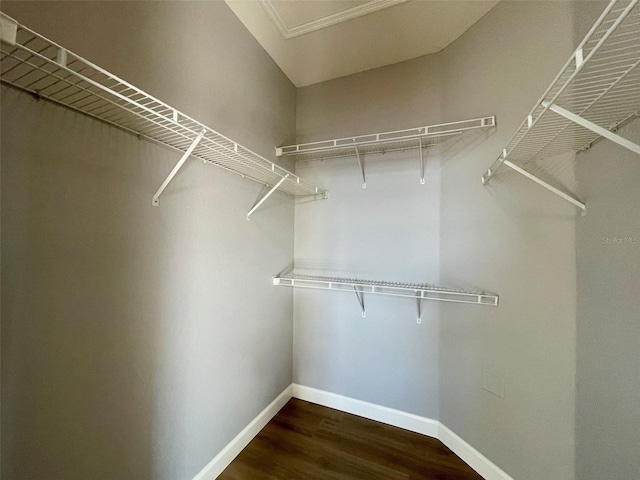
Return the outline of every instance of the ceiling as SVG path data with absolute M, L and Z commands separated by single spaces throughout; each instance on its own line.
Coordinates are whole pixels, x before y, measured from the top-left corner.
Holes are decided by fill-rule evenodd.
M 489 11 L 500 0 L 225 0 L 231 9 L 296 86 L 300 87 L 437 52 L 451 43 Z

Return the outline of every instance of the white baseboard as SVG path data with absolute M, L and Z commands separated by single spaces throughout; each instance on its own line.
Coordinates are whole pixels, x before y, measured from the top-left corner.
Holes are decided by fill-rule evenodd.
M 510 476 L 439 421 L 325 391 L 292 383 L 248 425 L 210 462 L 192 480 L 214 480 L 235 458 L 292 397 L 380 422 L 439 439 L 450 449 L 486 480 L 514 480 Z
M 192 479 L 195 480 L 215 480 L 222 472 L 262 429 L 278 412 L 292 397 L 293 387 L 291 384 L 269 405 L 256 417 L 217 455 Z
M 438 421 L 340 395 L 293 383 L 293 397 L 345 412 L 429 436 L 440 440 L 450 449 L 486 480 L 513 480 L 512 478 L 478 451 L 448 428 Z
M 293 397 L 366 418 L 432 437 L 438 438 L 439 425 L 438 421 L 370 403 L 344 396 L 293 383 Z
M 438 439 L 463 460 L 480 475 L 486 480 L 513 480 L 513 478 L 507 474 L 478 451 L 451 430 L 440 422 Z

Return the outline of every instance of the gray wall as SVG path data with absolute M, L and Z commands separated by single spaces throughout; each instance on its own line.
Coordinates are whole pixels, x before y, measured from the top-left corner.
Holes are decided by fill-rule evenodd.
M 577 174 L 580 195 L 587 200 L 588 214 L 577 223 L 576 236 L 578 310 L 577 321 L 577 402 L 576 433 L 577 478 L 581 480 L 640 478 L 640 302 L 640 162 L 637 155 L 608 141 L 601 141 L 589 150 L 578 155 Z M 640 120 L 619 130 L 619 134 L 640 144 Z
M 331 192 L 329 200 L 320 202 L 297 201 L 295 216 L 295 255 L 297 263 L 319 273 L 383 280 L 439 283 L 440 173 L 441 148 L 428 154 L 425 186 L 419 183 L 420 171 L 417 150 L 365 157 L 367 188 L 361 189 L 361 175 L 355 158 L 297 163 L 296 169 L 301 176 L 315 179 Z M 296 289 L 294 293 L 294 382 L 436 419 L 438 412 L 438 347 L 437 332 L 439 305 L 425 303 L 421 326 L 417 324 L 417 304 L 409 299 L 365 295 L 367 318 L 362 318 L 355 294 Z M 299 89 L 297 100 L 297 128 L 299 141 L 308 141 L 411 127 L 440 121 L 441 66 L 437 57 L 428 57 Z M 410 96 L 396 88 L 401 77 L 420 95 Z
M 602 240 L 637 237 L 637 164 L 634 157 L 604 141 L 577 159 L 578 194 L 588 202 L 589 216 L 580 219 L 571 206 L 523 178 L 507 174 L 483 188 L 478 180 L 601 10 L 599 2 L 502 2 L 459 40 L 439 54 L 300 89 L 296 90 L 222 2 L 2 3 L 6 13 L 270 158 L 275 144 L 306 141 L 496 114 L 499 126 L 429 150 L 426 186 L 419 185 L 416 151 L 367 157 L 368 188 L 363 191 L 355 158 L 298 164 L 298 173 L 330 189 L 330 201 L 296 203 L 294 251 L 292 200 L 278 193 L 247 223 L 244 215 L 264 189 L 213 167 L 189 162 L 163 196 L 160 208 L 151 208 L 150 197 L 177 159 L 177 155 L 74 113 L 2 87 L 2 475 L 7 478 L 190 479 L 291 381 L 440 420 L 516 479 L 631 478 L 638 476 L 640 365 L 637 245 Z M 366 296 L 367 318 L 362 318 L 354 294 L 272 288 L 269 277 L 287 264 L 293 256 L 311 270 L 402 281 L 420 281 L 485 289 L 501 294 L 500 308 L 424 303 L 423 324 L 416 325 L 414 301 Z M 505 380 L 504 400 L 481 389 L 484 370 Z M 574 186 L 573 157 L 561 158 L 560 183 Z M 639 140 L 638 122 L 621 132 Z M 616 166 L 603 171 L 603 158 Z
M 443 285 L 486 289 L 502 295 L 499 308 L 454 305 L 433 306 L 426 326 L 410 325 L 412 304 L 383 298 L 369 300 L 372 319 L 360 320 L 356 299 L 325 292 L 296 291 L 294 299 L 294 378 L 295 382 L 439 419 L 516 479 L 574 479 L 576 265 L 575 260 L 575 208 L 524 178 L 508 174 L 483 188 L 480 178 L 576 46 L 603 6 L 593 2 L 502 2 L 457 41 L 438 54 L 300 89 L 297 104 L 297 132 L 299 142 L 497 114 L 498 128 L 443 145 L 437 153 L 427 191 L 414 193 L 408 168 L 416 154 L 370 161 L 368 189 L 360 190 L 355 159 L 298 165 L 306 177 L 317 178 L 332 191 L 328 205 L 296 204 L 295 258 L 324 268 L 328 266 L 357 273 L 376 272 L 380 278 L 438 281 Z M 482 389 L 484 371 L 500 377 L 505 385 L 504 400 Z M 574 182 L 572 156 L 554 160 L 565 166 L 558 171 L 558 183 L 571 188 Z
M 2 477 L 8 479 L 190 479 L 292 381 L 292 294 L 288 289 L 274 289 L 269 278 L 292 259 L 293 251 L 293 200 L 277 193 L 247 223 L 245 214 L 265 188 L 213 167 L 189 161 L 162 196 L 160 208 L 151 207 L 151 196 L 178 159 L 179 155 L 57 106 L 2 87 Z M 273 146 L 294 139 L 295 89 L 223 2 L 18 2 L 2 2 L 4 12 L 266 156 L 272 156 Z
M 441 396 L 441 421 L 517 480 L 553 479 L 557 480 L 574 479 L 575 345 L 575 318 L 576 312 L 574 234 L 577 209 L 520 175 L 507 173 L 484 188 L 479 177 L 499 153 L 574 49 L 574 6 L 567 2 L 502 2 L 443 53 L 447 82 L 444 110 L 447 119 L 495 112 L 499 123 L 494 135 L 468 152 L 450 157 L 443 165 L 442 186 L 441 264 L 443 283 L 473 285 L 501 294 L 497 310 L 443 306 L 440 328 Z M 504 382 L 504 399 L 482 389 L 485 371 Z M 566 168 L 557 171 L 561 183 L 571 188 L 573 173 L 571 158 L 553 159 L 551 163 L 564 163 Z

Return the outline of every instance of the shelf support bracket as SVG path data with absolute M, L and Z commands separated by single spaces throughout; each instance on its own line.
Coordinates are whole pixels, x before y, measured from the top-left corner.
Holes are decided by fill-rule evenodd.
M 594 123 L 589 121 L 578 115 L 550 102 L 544 101 L 541 105 L 552 111 L 583 127 L 592 131 L 603 137 L 608 139 L 640 155 L 640 145 L 634 143 Z
M 358 291 L 356 286 L 354 284 L 354 291 L 356 295 L 358 301 L 361 308 L 363 318 L 366 317 L 366 313 L 364 301 L 364 297 L 363 292 Z
M 425 183 L 425 166 L 423 150 L 423 146 L 422 137 L 419 137 L 419 142 L 420 164 L 420 173 L 421 175 L 420 180 L 420 184 L 424 185 Z
M 365 167 L 364 160 L 365 159 L 361 158 L 359 150 L 357 146 L 355 148 L 357 160 L 361 171 L 362 179 L 362 188 L 366 190 L 366 182 Z
M 247 220 L 249 221 L 251 216 L 261 205 L 265 201 L 277 190 L 284 181 L 286 181 L 290 174 L 286 174 L 251 208 L 247 215 Z
M 560 197 L 576 206 L 582 210 L 582 216 L 586 216 L 586 205 L 556 188 L 527 171 L 509 161 L 510 160 L 503 159 L 502 163 L 507 166 L 538 184 Z
M 418 311 L 417 320 L 417 324 L 421 324 L 421 314 L 422 316 L 421 307 L 421 303 L 422 297 L 420 296 L 420 292 L 416 292 L 417 298 L 417 313 Z
M 207 130 L 203 130 L 194 140 L 190 146 L 185 152 L 181 158 L 170 173 L 156 192 L 153 196 L 152 201 L 153 206 L 159 206 L 159 197 L 192 153 L 201 140 L 205 134 Z

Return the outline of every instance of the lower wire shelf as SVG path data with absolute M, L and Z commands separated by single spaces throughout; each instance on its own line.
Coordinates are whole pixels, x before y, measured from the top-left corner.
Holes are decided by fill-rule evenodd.
M 362 317 L 366 316 L 364 301 L 364 293 L 411 298 L 418 300 L 418 323 L 421 322 L 420 300 L 429 300 L 480 305 L 497 306 L 499 302 L 499 295 L 485 292 L 475 292 L 458 289 L 451 289 L 424 283 L 407 283 L 383 281 L 376 281 L 351 278 L 330 277 L 301 274 L 290 271 L 273 276 L 273 285 L 315 289 L 355 292 L 362 311 Z

